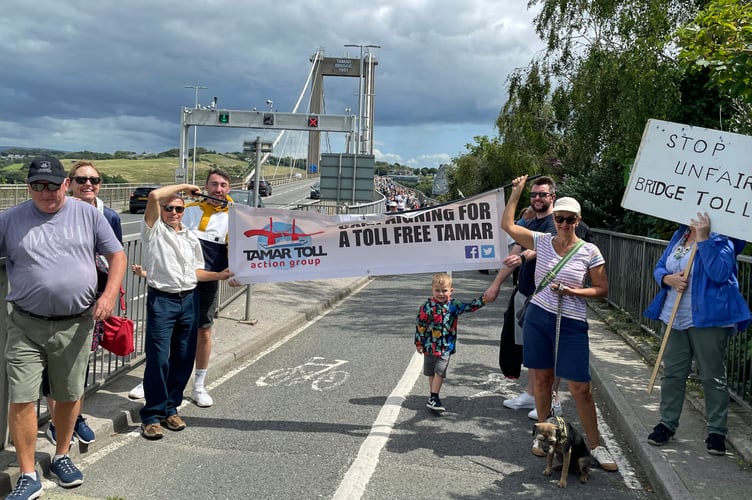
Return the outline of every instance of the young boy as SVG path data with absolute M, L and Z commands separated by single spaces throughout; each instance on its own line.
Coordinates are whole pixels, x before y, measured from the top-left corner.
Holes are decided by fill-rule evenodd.
M 424 363 L 423 372 L 428 378 L 430 394 L 426 407 L 434 413 L 441 413 L 445 410 L 438 395 L 446 375 L 450 357 L 455 351 L 458 316 L 463 313 L 476 311 L 489 302 L 484 295 L 466 304 L 450 297 L 453 291 L 452 284 L 452 278 L 446 273 L 438 273 L 433 276 L 432 283 L 432 297 L 422 305 L 417 316 L 415 338 L 416 351 L 424 355 Z

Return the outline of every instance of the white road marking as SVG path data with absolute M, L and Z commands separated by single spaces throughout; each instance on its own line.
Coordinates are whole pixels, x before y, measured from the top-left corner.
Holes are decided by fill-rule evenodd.
M 379 460 L 379 455 L 389 438 L 392 430 L 401 410 L 402 405 L 420 374 L 424 356 L 416 354 L 412 357 L 409 365 L 397 385 L 387 399 L 380 412 L 373 424 L 370 432 L 360 447 L 358 455 L 345 475 L 341 484 L 333 496 L 333 500 L 352 500 L 361 498 L 369 481 L 375 470 Z
M 622 477 L 626 486 L 633 490 L 644 490 L 629 462 L 624 455 L 610 428 L 602 416 L 596 404 L 597 423 L 600 440 L 602 445 L 606 445 L 606 447 L 611 454 L 618 467 L 618 472 Z

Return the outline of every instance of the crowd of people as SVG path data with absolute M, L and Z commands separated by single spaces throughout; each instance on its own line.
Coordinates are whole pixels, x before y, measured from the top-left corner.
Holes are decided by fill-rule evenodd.
M 70 488 L 83 484 L 83 475 L 68 454 L 76 436 L 82 443 L 94 443 L 95 436 L 82 415 L 83 395 L 87 381 L 90 353 L 97 348 L 103 332 L 103 320 L 115 313 L 127 264 L 119 216 L 98 198 L 102 175 L 90 161 L 76 162 L 68 173 L 56 157 L 42 155 L 30 163 L 26 179 L 31 199 L 0 213 L 0 256 L 5 257 L 10 291 L 6 299 L 12 306 L 7 320 L 7 342 L 5 348 L 9 394 L 9 430 L 16 453 L 20 475 L 8 499 L 30 500 L 42 496 L 42 480 L 36 469 L 35 454 L 38 426 L 36 405 L 40 392 L 47 397 L 51 420 L 45 434 L 56 447 L 48 470 L 61 487 Z M 232 277 L 227 265 L 229 174 L 222 169 L 210 170 L 204 188 L 186 183 L 158 188 L 150 193 L 140 231 L 145 250 L 143 265 L 134 265 L 133 270 L 145 278 L 148 284 L 145 346 L 146 364 L 142 388 L 145 403 L 140 412 L 142 436 L 151 440 L 163 437 L 162 427 L 178 432 L 187 426 L 177 412 L 189 379 L 194 373 L 193 401 L 202 408 L 214 404 L 204 387 L 211 346 L 211 329 L 217 306 L 218 281 Z M 206 198 L 188 205 L 180 193 Z
M 127 265 L 119 217 L 97 197 L 103 177 L 91 162 L 76 162 L 68 173 L 58 159 L 43 155 L 30 162 L 27 178 L 30 199 L 0 214 L 0 256 L 5 257 L 10 288 L 5 354 L 9 391 L 9 427 L 21 474 L 8 499 L 39 499 L 43 486 L 34 459 L 38 427 L 36 405 L 40 392 L 48 397 L 51 419 L 46 434 L 56 447 L 49 470 L 63 488 L 81 485 L 84 477 L 68 455 L 74 436 L 86 444 L 96 439 L 81 413 L 89 359 L 102 334 L 102 321 L 114 313 Z M 605 261 L 582 218 L 580 203 L 570 197 L 557 198 L 555 181 L 548 177 L 537 178 L 530 188 L 530 203 L 518 221 L 514 217 L 528 177 L 515 178 L 500 224 L 514 242 L 504 265 L 482 296 L 465 303 L 453 298 L 452 276 L 440 272 L 432 278 L 431 297 L 421 305 L 416 321 L 414 347 L 424 357 L 423 370 L 429 385 L 428 409 L 436 414 L 446 411 L 439 396 L 451 356 L 456 351 L 458 317 L 497 299 L 502 283 L 517 270 L 519 280 L 511 306 L 520 314 L 513 336 L 522 353 L 520 363 L 528 369 L 527 389 L 518 396 L 504 401 L 504 407 L 530 410 L 529 417 L 540 422 L 562 411 L 557 386 L 566 379 L 594 460 L 606 471 L 617 471 L 617 464 L 600 439 L 590 374 L 586 299 L 608 295 Z M 178 432 L 188 425 L 177 412 L 193 373 L 192 401 L 201 408 L 214 404 L 204 385 L 211 351 L 212 324 L 216 313 L 218 281 L 227 280 L 237 286 L 228 267 L 229 175 L 223 169 L 211 169 L 203 187 L 191 184 L 167 185 L 151 191 L 140 229 L 145 259 L 131 269 L 148 282 L 145 346 L 146 361 L 143 380 L 129 395 L 143 400 L 141 434 L 149 441 L 164 437 L 163 428 Z M 697 364 L 704 390 L 707 425 L 706 447 L 711 455 L 725 455 L 729 398 L 724 360 L 728 337 L 750 325 L 750 310 L 738 287 L 736 258 L 746 243 L 712 232 L 709 216 L 699 213 L 677 230 L 653 271 L 661 290 L 644 314 L 665 323 L 666 348 L 661 386 L 660 421 L 646 439 L 651 445 L 662 446 L 678 431 L 687 378 L 693 361 Z M 422 207 L 417 195 L 385 178 L 376 179 L 380 190 L 398 211 Z M 182 193 L 202 200 L 186 203 Z M 534 439 L 532 454 L 543 455 Z
M 426 197 L 422 194 L 398 184 L 388 177 L 384 176 L 380 177 L 376 176 L 374 179 L 376 189 L 385 197 L 388 212 L 392 213 L 413 210 L 423 208 L 426 204 Z

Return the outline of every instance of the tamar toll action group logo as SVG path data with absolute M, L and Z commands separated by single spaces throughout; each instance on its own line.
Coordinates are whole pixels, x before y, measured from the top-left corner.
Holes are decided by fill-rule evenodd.
M 270 216 L 269 224 L 260 229 L 248 229 L 243 234 L 248 238 L 257 237 L 257 249 L 242 250 L 251 269 L 275 268 L 288 269 L 304 266 L 317 267 L 321 262 L 321 257 L 326 256 L 322 246 L 313 244 L 313 237 L 325 232 L 323 231 L 308 233 L 304 232 L 301 228 L 297 227 L 295 218 L 291 223 L 275 221 Z

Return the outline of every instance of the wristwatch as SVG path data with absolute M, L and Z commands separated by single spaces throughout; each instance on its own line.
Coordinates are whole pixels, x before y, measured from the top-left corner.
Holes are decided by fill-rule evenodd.
M 519 256 L 521 261 L 520 265 L 524 264 L 526 262 L 526 258 L 524 254 L 525 253 L 520 253 Z

